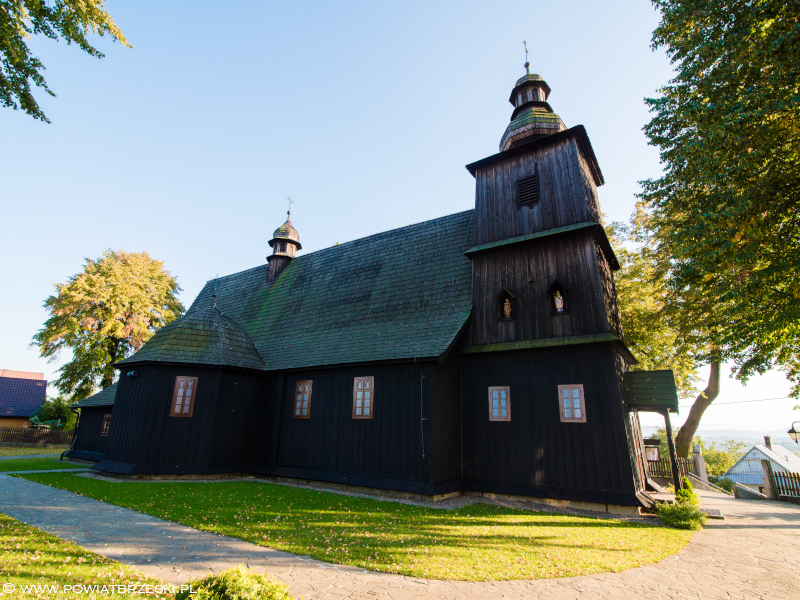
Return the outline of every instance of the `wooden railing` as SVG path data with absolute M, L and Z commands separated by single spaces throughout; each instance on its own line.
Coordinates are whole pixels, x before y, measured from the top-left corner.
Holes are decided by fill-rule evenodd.
M 20 427 L 0 427 L 0 443 L 31 443 L 54 444 L 69 444 L 72 440 L 74 431 L 64 431 L 44 429 L 36 429 Z
M 773 471 L 773 475 L 777 492 L 779 496 L 792 497 L 800 498 L 800 473 L 788 472 L 777 472 Z
M 648 461 L 648 468 L 650 477 L 657 477 L 672 478 L 672 474 L 671 461 L 667 459 L 658 461 Z M 678 467 L 679 473 L 681 477 L 686 476 L 688 472 L 697 475 L 696 468 L 694 460 L 685 458 L 677 458 Z

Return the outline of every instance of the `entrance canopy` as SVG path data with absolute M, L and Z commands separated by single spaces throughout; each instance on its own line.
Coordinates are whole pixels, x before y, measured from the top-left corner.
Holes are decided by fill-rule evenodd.
M 630 371 L 625 373 L 623 378 L 624 390 L 624 400 L 629 409 L 663 413 L 667 412 L 678 413 L 678 398 L 674 375 L 672 370 L 658 370 L 656 371 Z

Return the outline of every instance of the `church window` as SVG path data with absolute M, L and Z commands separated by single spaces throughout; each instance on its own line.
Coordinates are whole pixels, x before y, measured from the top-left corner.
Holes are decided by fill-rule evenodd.
M 517 188 L 518 203 L 520 207 L 527 206 L 532 206 L 538 203 L 540 198 L 540 184 L 538 174 L 538 172 L 531 177 L 518 181 Z
M 310 408 L 313 380 L 302 380 L 296 382 L 295 391 L 294 414 L 294 419 L 310 419 Z
M 196 398 L 198 377 L 177 376 L 176 378 L 170 413 L 170 417 L 192 417 L 194 406 Z
M 372 419 L 374 410 L 374 376 L 367 377 L 354 377 L 353 405 L 353 419 Z
M 558 389 L 560 417 L 561 422 L 586 423 L 586 411 L 583 384 L 572 384 L 570 385 L 559 385 Z
M 104 414 L 103 418 L 100 435 L 104 437 L 107 436 L 110 429 L 111 418 L 112 414 Z
M 489 399 L 489 421 L 510 421 L 510 387 L 506 386 L 488 387 Z

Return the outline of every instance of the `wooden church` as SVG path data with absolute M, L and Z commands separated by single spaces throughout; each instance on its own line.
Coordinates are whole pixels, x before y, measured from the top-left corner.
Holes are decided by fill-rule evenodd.
M 671 372 L 628 373 L 635 360 L 625 344 L 612 274 L 619 266 L 603 229 L 597 191 L 604 179 L 584 127 L 567 128 L 547 102 L 551 89 L 539 75 L 528 73 L 516 82 L 510 97 L 513 111 L 498 153 L 466 166 L 476 180 L 475 209 L 300 255 L 300 236 L 289 219 L 273 233 L 267 263 L 208 283 L 183 317 L 162 328 L 138 352 L 116 364 L 121 376 L 115 386 L 77 406 L 85 405 L 71 456 L 99 460 L 96 470 L 126 476 L 244 473 L 406 493 L 437 499 L 457 494 L 498 494 L 629 514 L 650 504 L 637 410 L 675 411 L 678 404 Z

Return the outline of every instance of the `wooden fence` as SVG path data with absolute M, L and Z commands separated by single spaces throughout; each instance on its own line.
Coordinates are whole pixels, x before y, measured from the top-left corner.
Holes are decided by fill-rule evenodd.
M 788 472 L 777 472 L 773 471 L 773 476 L 777 493 L 779 497 L 783 497 L 800 498 L 800 473 Z
M 30 443 L 53 444 L 70 444 L 72 440 L 74 431 L 64 431 L 44 429 L 36 429 L 20 427 L 0 427 L 0 443 Z
M 649 477 L 662 477 L 672 479 L 672 474 L 671 461 L 667 459 L 658 461 L 648 461 Z M 677 458 L 678 468 L 680 476 L 687 476 L 687 472 L 697 476 L 696 467 L 694 460 L 686 458 Z

